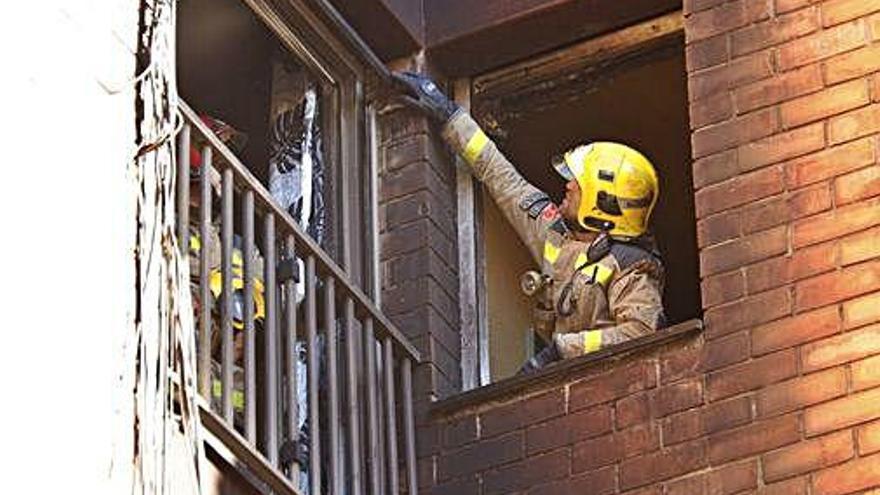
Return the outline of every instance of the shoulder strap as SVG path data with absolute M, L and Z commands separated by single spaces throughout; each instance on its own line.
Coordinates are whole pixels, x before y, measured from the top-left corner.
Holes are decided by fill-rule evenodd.
M 636 239 L 632 242 L 613 241 L 611 247 L 611 253 L 617 261 L 621 269 L 624 270 L 636 263 L 645 260 L 649 260 L 661 265 L 663 264 L 659 251 L 649 242 Z

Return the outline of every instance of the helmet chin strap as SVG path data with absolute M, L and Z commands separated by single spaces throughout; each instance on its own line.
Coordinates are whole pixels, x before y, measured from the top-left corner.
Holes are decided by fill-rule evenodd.
M 601 230 L 597 230 L 585 228 L 580 222 L 564 217 L 565 222 L 570 231 L 576 234 L 582 234 L 592 236 L 607 234 L 613 228 L 613 224 L 607 224 L 603 226 Z
M 593 236 L 597 234 L 597 232 L 586 228 L 582 226 L 579 222 L 565 218 L 564 217 L 564 221 L 569 231 L 576 239 L 587 242 L 591 241 Z
M 575 232 L 590 232 L 580 225 L 579 222 L 570 219 L 566 217 L 563 217 L 564 222 L 570 231 Z
M 587 264 L 595 263 L 606 256 L 611 251 L 612 239 L 607 232 L 601 232 L 590 244 L 587 250 Z

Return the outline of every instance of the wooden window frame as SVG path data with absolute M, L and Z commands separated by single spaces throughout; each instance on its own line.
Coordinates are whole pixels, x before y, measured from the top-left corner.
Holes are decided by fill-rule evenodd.
M 334 220 L 333 235 L 338 243 L 330 252 L 356 284 L 375 300 L 378 296 L 378 251 L 375 239 L 378 231 L 377 208 L 377 182 L 374 168 L 375 142 L 370 139 L 370 99 L 376 80 L 355 54 L 327 24 L 302 0 L 239 0 L 249 8 L 287 51 L 307 69 L 322 86 L 329 110 L 324 112 L 324 125 L 332 142 L 324 144 L 328 165 L 333 168 L 328 177 Z M 359 208 L 352 205 L 364 205 Z

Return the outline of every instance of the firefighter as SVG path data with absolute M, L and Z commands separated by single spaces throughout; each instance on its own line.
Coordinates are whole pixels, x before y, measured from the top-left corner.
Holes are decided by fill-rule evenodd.
M 651 163 L 639 152 L 625 145 L 611 142 L 593 142 L 575 147 L 552 161 L 554 168 L 567 181 L 564 201 L 557 207 L 547 195 L 525 180 L 486 135 L 468 113 L 446 97 L 430 79 L 415 73 L 399 73 L 394 76 L 405 102 L 419 109 L 442 125 L 443 138 L 466 161 L 475 177 L 482 182 L 542 269 L 523 276 L 523 289 L 537 299 L 534 321 L 535 331 L 547 340 L 548 346 L 522 366 L 521 373 L 533 372 L 556 360 L 575 357 L 654 332 L 664 324 L 662 294 L 664 278 L 662 260 L 647 230 L 649 218 L 659 193 L 657 176 Z
M 214 218 L 207 225 L 207 243 L 201 239 L 199 225 L 190 223 L 189 251 L 190 283 L 197 319 L 201 316 L 200 305 L 209 302 L 200 300 L 200 257 L 202 249 L 206 249 L 208 269 L 208 287 L 210 291 L 211 319 L 211 339 L 209 351 L 211 355 L 211 403 L 215 411 L 222 411 L 222 364 L 221 298 L 223 289 L 222 258 L 219 218 Z M 232 287 L 233 367 L 232 399 L 234 415 L 234 426 L 242 432 L 244 427 L 244 330 L 245 326 L 244 311 L 245 297 L 242 240 L 236 233 L 233 238 L 231 283 Z M 220 198 L 220 175 L 214 167 L 206 168 L 200 150 L 206 142 L 197 137 L 190 149 L 190 206 L 193 210 L 190 218 L 194 223 L 200 217 L 201 199 L 199 188 L 202 173 L 207 173 L 212 201 L 212 210 L 216 212 L 213 203 Z M 251 260 L 254 268 L 252 297 L 254 304 L 254 327 L 258 335 L 262 331 L 265 314 L 264 284 L 262 279 L 263 259 L 256 246 Z M 247 140 L 247 135 L 221 120 L 203 114 L 200 118 L 222 142 L 236 152 L 241 152 Z

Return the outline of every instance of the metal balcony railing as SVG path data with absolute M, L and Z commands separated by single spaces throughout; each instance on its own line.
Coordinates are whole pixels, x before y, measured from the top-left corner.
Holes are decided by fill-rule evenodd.
M 198 378 L 203 426 L 245 465 L 249 474 L 275 493 L 348 494 L 399 494 L 401 477 L 408 493 L 417 494 L 411 369 L 419 360 L 419 353 L 332 259 L 301 230 L 292 217 L 275 203 L 268 192 L 190 107 L 180 102 L 185 124 L 178 138 L 178 235 L 182 246 L 190 246 L 191 229 L 198 234 L 198 274 L 192 278 L 198 330 Z M 192 146 L 200 147 L 201 165 L 196 198 L 190 198 L 190 159 Z M 221 262 L 212 275 L 211 243 L 220 241 Z M 304 368 L 307 381 L 307 401 L 297 400 L 299 376 Z M 255 299 L 262 290 L 264 317 L 256 314 Z M 218 225 L 212 225 L 212 203 L 221 205 Z M 306 366 L 301 365 L 297 349 L 304 344 Z M 219 177 L 219 193 L 212 190 L 212 174 Z M 255 225 L 261 228 L 261 242 L 256 242 Z M 305 285 L 297 302 L 297 282 Z M 237 321 L 235 304 L 242 305 Z M 212 242 L 212 228 L 220 231 Z M 236 253 L 235 236 L 240 240 Z

